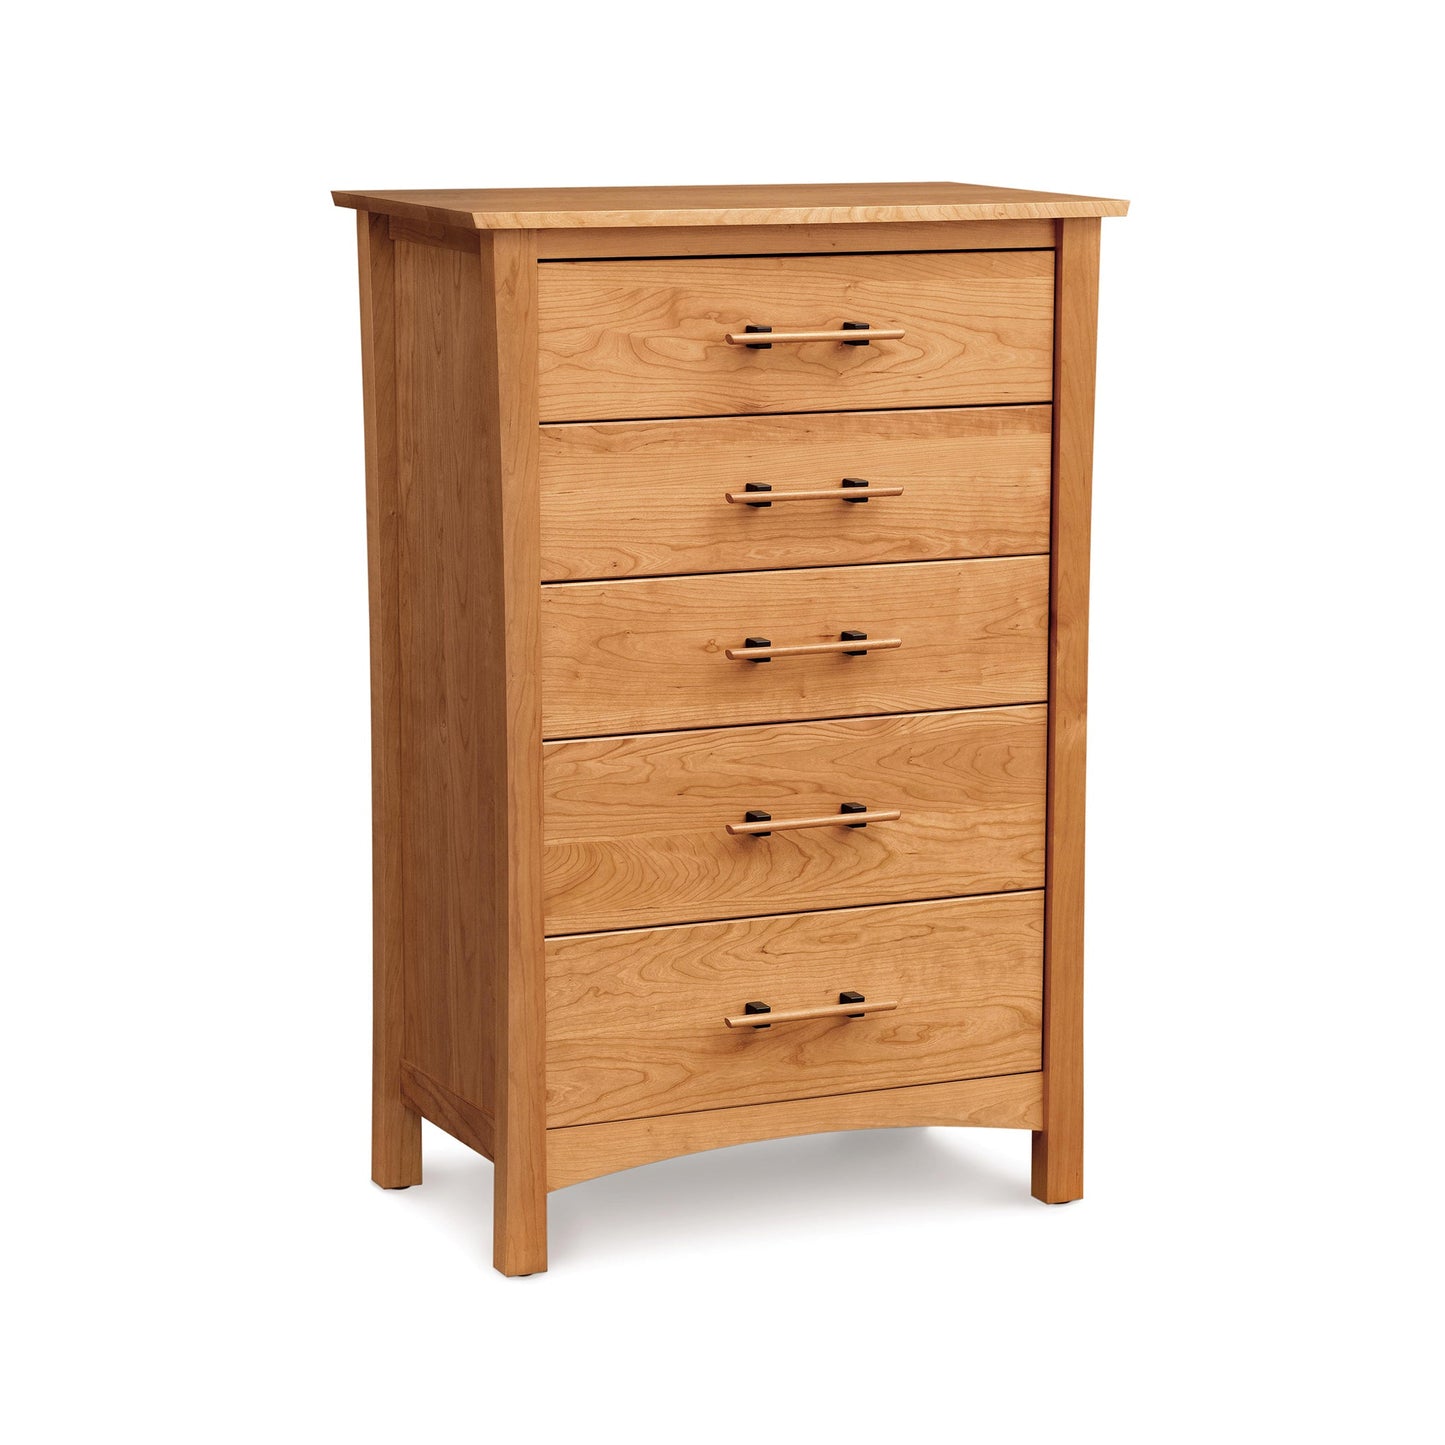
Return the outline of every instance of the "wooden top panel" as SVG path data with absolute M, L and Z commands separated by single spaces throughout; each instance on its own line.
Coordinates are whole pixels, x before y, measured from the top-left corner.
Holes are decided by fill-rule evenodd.
M 333 191 L 335 205 L 476 230 L 786 224 L 828 224 L 951 221 L 1116 216 L 1127 214 L 1128 201 L 947 182 L 865 184 L 352 191 Z

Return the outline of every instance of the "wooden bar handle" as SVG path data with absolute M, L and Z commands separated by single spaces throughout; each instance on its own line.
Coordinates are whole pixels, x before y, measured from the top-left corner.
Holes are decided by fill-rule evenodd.
M 866 639 L 845 639 L 836 642 L 772 646 L 748 646 L 725 649 L 725 657 L 730 660 L 766 661 L 775 658 L 841 653 L 849 655 L 857 655 L 872 651 L 890 650 L 903 646 L 900 638 Z
M 900 1006 L 897 999 L 840 1003 L 836 1005 L 725 1016 L 724 1021 L 728 1028 L 765 1028 L 777 1023 L 834 1018 L 854 1018 L 869 1014 L 896 1010 Z
M 875 341 L 904 339 L 905 332 L 902 328 L 868 328 L 782 332 L 778 331 L 740 332 L 725 333 L 725 343 L 734 346 L 746 346 L 760 349 L 781 343 L 798 344 L 820 342 L 834 342 L 853 345 L 864 344 Z
M 764 508 L 778 501 L 807 500 L 838 500 L 854 504 L 875 498 L 900 496 L 904 494 L 903 486 L 880 486 L 870 484 L 853 489 L 844 487 L 807 489 L 788 492 L 728 492 L 724 494 L 726 502 Z
M 901 820 L 901 811 L 897 809 L 865 809 L 820 816 L 778 820 L 769 818 L 741 823 L 725 824 L 728 835 L 767 835 L 774 832 L 832 826 L 863 827 L 870 823 Z

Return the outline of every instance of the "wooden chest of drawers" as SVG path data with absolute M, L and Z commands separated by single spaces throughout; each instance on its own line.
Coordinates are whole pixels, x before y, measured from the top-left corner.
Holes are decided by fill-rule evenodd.
M 1082 896 L 1089 505 L 1099 217 L 1124 213 L 1123 202 L 951 184 L 618 190 L 335 193 L 359 218 L 372 656 L 375 962 L 373 1179 L 389 1189 L 420 1183 L 422 1117 L 495 1160 L 495 1264 L 508 1275 L 546 1268 L 546 1191 L 620 1169 L 721 1144 L 831 1130 L 926 1124 L 987 1125 L 1033 1131 L 1033 1194 L 1055 1203 L 1082 1195 Z

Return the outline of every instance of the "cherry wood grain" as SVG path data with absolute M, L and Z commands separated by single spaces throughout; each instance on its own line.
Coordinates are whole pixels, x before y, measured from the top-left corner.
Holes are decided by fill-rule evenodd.
M 1051 420 L 1048 406 L 1007 407 L 543 426 L 540 439 L 542 578 L 555 581 L 1046 553 L 1048 549 L 1051 463 Z M 903 485 L 903 495 L 858 504 L 840 500 L 779 503 L 762 509 L 725 502 L 752 481 L 783 491 L 838 487 L 844 477 L 862 478 L 877 486 Z
M 546 926 L 554 934 L 1041 887 L 1043 878 L 1046 707 L 1031 706 L 550 743 L 544 746 Z M 829 828 L 785 832 L 766 838 L 728 835 L 725 826 L 755 808 L 780 816 L 834 813 L 844 801 L 901 809 L 901 819 L 857 829 Z
M 433 1078 L 409 1063 L 402 1063 L 402 1092 L 408 1106 L 464 1144 L 490 1159 L 495 1157 L 495 1121 L 493 1115 L 457 1095 Z
M 539 324 L 540 410 L 543 421 L 582 420 L 1049 401 L 1052 373 L 1053 254 L 1041 250 L 845 256 L 765 256 L 745 258 L 578 262 L 541 267 Z M 855 346 L 826 342 L 758 349 L 728 345 L 724 338 L 751 323 L 786 331 L 832 329 L 849 320 L 906 331 L 906 338 Z
M 1033 702 L 1046 698 L 1048 581 L 1046 556 L 559 585 L 544 588 L 541 601 L 543 719 L 547 737 Z M 903 644 L 857 657 L 826 654 L 754 662 L 725 656 L 755 635 L 780 646 L 838 641 L 845 629 Z
M 764 225 L 986 220 L 1126 214 L 1128 203 L 1121 200 L 951 182 L 476 189 L 333 190 L 335 205 L 476 229 Z
M 1098 220 L 1061 221 L 1057 255 L 1060 302 L 1055 360 L 1058 395 L 1054 447 L 1050 653 L 1050 720 L 1048 750 L 1048 839 L 1045 968 L 1044 1121 L 1033 1141 L 1032 1193 L 1047 1203 L 1079 1199 L 1083 1192 L 1083 982 L 1086 728 L 1090 527 L 1100 226 Z
M 548 1123 L 554 1126 L 1033 1070 L 1040 1068 L 1043 894 L 1028 893 L 753 919 L 548 940 Z M 779 1011 L 837 1005 L 842 990 L 898 1002 L 889 1014 L 778 1023 L 767 1029 L 723 1027 L 724 1015 L 739 1015 L 750 1000 L 763 1000 Z
M 759 1140 L 856 1129 L 921 1126 L 979 1126 L 1022 1129 L 1036 1128 L 1042 1115 L 1040 1073 L 1025 1074 L 934 1084 L 548 1129 L 548 1189 L 556 1190 L 592 1178 L 673 1157 Z
M 682 227 L 628 227 L 540 230 L 539 253 L 542 261 L 657 256 L 814 253 L 835 254 L 929 250 L 1020 249 L 1052 249 L 1055 239 L 1054 221 L 1044 219 L 949 222 L 905 222 L 841 225 L 774 225 Z M 455 228 L 436 227 L 437 231 L 451 231 Z
M 402 849 L 403 807 L 401 764 L 401 660 L 399 626 L 397 412 L 395 254 L 383 217 L 358 214 L 370 637 L 372 786 L 373 924 L 372 1179 L 384 1188 L 404 1188 L 422 1182 L 421 1119 L 403 1098 L 401 1070 L 405 1046 L 406 1009 Z

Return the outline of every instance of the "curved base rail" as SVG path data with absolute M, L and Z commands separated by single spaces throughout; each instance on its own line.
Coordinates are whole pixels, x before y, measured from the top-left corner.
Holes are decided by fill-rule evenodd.
M 547 1134 L 547 1186 L 549 1191 L 667 1158 L 766 1139 L 871 1128 L 926 1126 L 980 1126 L 1038 1130 L 1042 1123 L 1042 1072 L 941 1083 L 548 1129 Z

